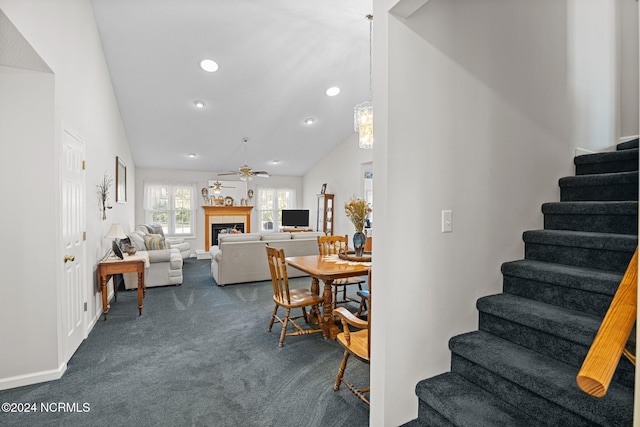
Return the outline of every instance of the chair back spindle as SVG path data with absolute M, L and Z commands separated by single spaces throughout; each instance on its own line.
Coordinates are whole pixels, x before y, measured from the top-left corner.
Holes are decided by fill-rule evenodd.
M 321 256 L 326 256 L 335 255 L 348 252 L 348 239 L 347 235 L 343 236 L 318 236 L 318 244 L 319 252 Z
M 266 246 L 267 253 L 272 280 L 274 294 L 279 300 L 289 304 L 291 300 L 288 281 L 288 277 L 286 269 L 285 255 L 283 249 L 277 249 Z

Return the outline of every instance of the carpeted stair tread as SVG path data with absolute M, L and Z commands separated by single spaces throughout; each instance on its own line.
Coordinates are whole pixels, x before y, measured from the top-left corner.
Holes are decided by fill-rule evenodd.
M 638 149 L 623 150 L 590 154 L 574 157 L 575 171 L 576 175 L 611 173 L 629 171 L 638 171 Z
M 638 148 L 634 149 L 630 149 L 587 154 L 574 157 L 574 165 L 580 165 L 587 164 L 608 162 L 631 159 L 638 160 Z
M 478 310 L 541 331 L 584 346 L 590 346 L 601 323 L 601 319 L 595 316 L 524 298 L 508 294 L 498 294 L 480 298 L 476 303 Z
M 590 174 L 564 177 L 559 180 L 561 201 L 586 201 L 595 200 L 605 201 L 638 200 L 638 171 L 631 171 L 629 172 L 607 173 Z
M 583 311 L 578 311 L 510 294 L 498 294 L 480 299 L 477 303 L 479 314 L 479 329 L 557 360 L 576 367 L 581 366 L 600 326 L 603 316 L 593 315 Z M 635 370 L 625 357 L 621 359 L 612 381 L 628 387 L 634 387 Z
M 597 201 L 584 201 L 568 202 L 558 202 L 546 203 L 542 205 L 542 212 L 544 216 L 544 229 L 566 230 L 626 234 L 637 234 L 638 228 L 637 216 L 638 212 L 638 201 L 613 201 L 609 202 Z
M 585 215 L 638 215 L 638 201 L 577 201 L 575 202 L 551 202 L 542 204 L 542 214 L 562 214 Z
M 503 274 L 541 282 L 550 283 L 562 286 L 613 296 L 623 276 L 622 273 L 573 266 L 526 259 L 502 263 L 501 270 Z
M 588 232 L 565 230 L 531 230 L 523 232 L 523 240 L 527 243 L 532 243 L 545 244 L 557 246 L 574 247 L 625 252 L 632 252 L 636 249 L 638 239 L 637 235 L 623 235 L 612 233 L 606 233 Z
M 637 235 L 631 235 L 561 230 L 534 230 L 523 232 L 523 238 L 525 245 L 525 258 L 535 260 L 612 271 L 625 271 L 637 245 Z
M 416 393 L 419 398 L 456 426 L 462 427 L 493 426 L 528 427 L 538 424 L 536 420 L 488 392 L 455 373 L 445 373 L 429 379 L 421 381 L 416 385 Z
M 617 150 L 624 150 L 638 148 L 639 146 L 639 139 L 637 138 L 632 140 L 617 144 Z
M 588 395 L 578 388 L 575 378 L 579 369 L 482 331 L 477 331 L 453 337 L 448 343 L 451 351 L 474 364 L 515 384 L 521 388 L 587 419 L 592 422 L 600 425 L 615 426 L 631 425 L 633 406 L 633 390 L 614 383 L 611 384 L 606 396 L 597 398 Z
M 558 179 L 560 187 L 598 186 L 609 185 L 634 184 L 638 184 L 638 172 L 630 171 L 626 172 L 584 175 L 576 176 L 569 176 Z

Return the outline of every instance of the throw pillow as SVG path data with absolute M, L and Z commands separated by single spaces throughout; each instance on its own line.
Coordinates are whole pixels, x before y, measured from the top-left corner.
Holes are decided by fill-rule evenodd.
M 145 236 L 145 246 L 147 250 L 153 250 L 166 249 L 165 239 L 162 236 L 149 234 L 150 235 Z
M 149 234 L 155 234 L 159 235 L 164 236 L 163 230 L 161 225 L 154 223 L 150 224 L 146 224 L 145 226 L 149 229 Z
M 141 251 L 145 251 L 146 249 L 145 243 L 144 240 L 144 234 L 138 231 L 135 231 L 128 235 L 128 236 L 132 244 L 137 250 Z

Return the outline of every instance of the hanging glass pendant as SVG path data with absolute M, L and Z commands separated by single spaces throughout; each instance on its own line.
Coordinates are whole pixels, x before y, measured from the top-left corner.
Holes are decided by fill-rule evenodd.
M 366 149 L 372 149 L 374 140 L 373 135 L 373 114 L 372 91 L 372 25 L 373 15 L 368 14 L 366 17 L 369 21 L 369 100 L 363 102 L 354 106 L 354 131 L 358 133 L 359 148 Z
M 373 105 L 371 101 L 366 101 L 358 104 L 354 107 L 354 131 L 358 133 L 359 148 L 368 149 L 373 149 Z

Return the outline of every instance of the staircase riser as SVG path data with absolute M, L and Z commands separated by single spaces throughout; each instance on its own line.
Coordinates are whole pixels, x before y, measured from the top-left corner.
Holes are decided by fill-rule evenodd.
M 454 427 L 454 424 L 453 424 L 434 409 L 425 402 L 423 400 L 419 400 L 418 420 L 420 421 L 422 426 L 427 427 Z
M 582 345 L 548 333 L 515 323 L 509 320 L 486 313 L 480 312 L 479 329 L 499 337 L 576 367 L 576 371 L 580 368 L 589 349 L 589 345 Z M 633 387 L 634 381 L 634 372 L 631 364 L 622 359 L 612 381 L 628 387 Z
M 576 165 L 576 175 L 598 174 L 634 171 L 638 170 L 638 160 L 630 159 L 626 160 L 607 162 L 601 162 L 586 164 Z
M 632 140 L 617 144 L 617 150 L 624 150 L 638 148 L 639 146 L 639 139 L 634 139 L 636 140 Z
M 529 391 L 510 381 L 452 352 L 451 371 L 461 375 L 471 382 L 487 390 L 491 390 L 493 394 L 539 421 L 543 425 L 569 427 L 591 425 L 588 421 L 574 413 Z
M 540 282 L 512 276 L 505 275 L 503 282 L 503 292 L 515 295 L 573 310 L 579 311 L 603 317 L 605 314 L 612 300 L 613 296 L 570 288 L 549 283 Z
M 629 252 L 618 251 L 577 247 L 559 246 L 548 244 L 533 243 L 527 242 L 525 245 L 525 258 L 533 260 L 548 262 L 608 271 L 624 272 L 633 254 Z
M 559 337 L 515 323 L 509 320 L 495 316 L 491 314 L 479 312 L 479 329 L 490 333 L 504 339 L 531 349 L 560 361 L 577 367 L 581 366 L 583 360 L 588 350 L 586 346 L 571 342 Z
M 604 215 L 564 214 L 546 214 L 544 217 L 544 229 L 555 230 L 564 230 L 594 232 L 621 234 L 638 234 L 638 225 L 637 216 L 631 215 Z
M 638 184 L 635 184 L 589 186 L 561 187 L 561 201 L 619 201 L 638 200 Z

